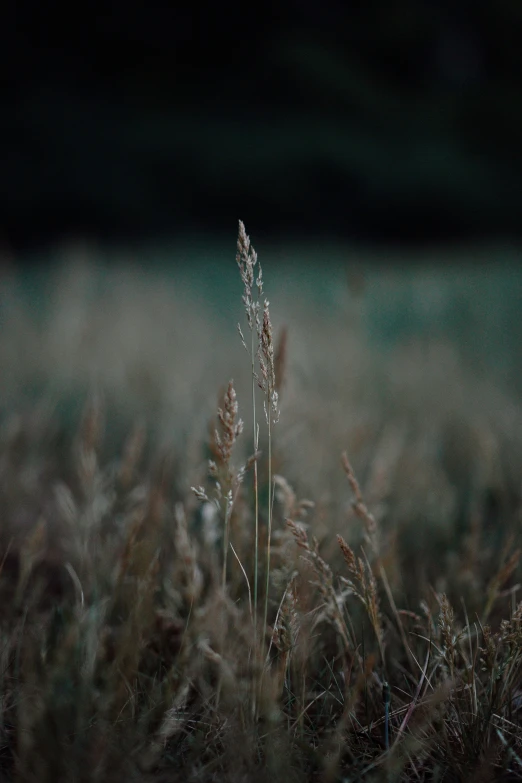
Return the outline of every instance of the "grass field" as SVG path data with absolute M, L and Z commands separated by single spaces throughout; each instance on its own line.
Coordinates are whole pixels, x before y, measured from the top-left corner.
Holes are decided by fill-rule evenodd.
M 237 265 L 233 237 L 228 248 L 200 246 L 111 254 L 77 249 L 65 251 L 52 266 L 5 270 L 1 285 L 0 578 L 1 692 L 0 779 L 7 781 L 281 781 L 518 780 L 522 777 L 522 604 L 521 600 L 522 378 L 520 370 L 522 272 L 514 252 L 473 249 L 439 261 L 364 256 L 338 247 L 259 249 L 264 289 L 259 292 L 253 249 L 240 229 Z

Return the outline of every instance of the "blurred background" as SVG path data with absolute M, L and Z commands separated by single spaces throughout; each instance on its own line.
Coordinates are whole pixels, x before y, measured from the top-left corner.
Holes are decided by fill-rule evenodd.
M 368 0 L 363 4 L 340 0 L 281 0 L 258 7 L 226 1 L 207 5 L 112 0 L 75 4 L 7 0 L 2 9 L 2 95 L 0 206 L 0 372 L 0 408 L 9 411 L 43 397 L 71 401 L 71 423 L 81 410 L 80 391 L 98 385 L 113 394 L 115 414 L 149 411 L 160 431 L 171 432 L 200 416 L 200 434 L 215 413 L 218 385 L 249 374 L 234 328 L 242 316 L 241 284 L 234 259 L 238 220 L 242 218 L 263 265 L 276 328 L 288 328 L 294 388 L 306 411 L 331 410 L 335 396 L 342 417 L 349 408 L 357 419 L 361 404 L 378 407 L 382 421 L 420 409 L 419 422 L 438 409 L 458 420 L 471 413 L 470 401 L 483 381 L 517 405 L 521 395 L 522 296 L 521 235 L 522 193 L 522 5 L 516 0 Z M 484 395 L 486 415 L 498 416 L 501 404 L 493 392 Z M 330 450 L 351 446 L 349 436 Z
M 110 0 L 100 3 L 65 4 L 7 0 L 3 7 L 0 59 L 5 80 L 2 93 L 0 238 L 7 249 L 40 248 L 65 238 L 118 242 L 220 236 L 229 238 L 240 216 L 261 242 L 307 237 L 384 246 L 427 245 L 484 240 L 510 243 L 520 238 L 522 198 L 522 7 L 517 0 L 371 0 L 360 4 L 345 0 L 281 0 L 258 7 L 229 1 L 204 5 Z

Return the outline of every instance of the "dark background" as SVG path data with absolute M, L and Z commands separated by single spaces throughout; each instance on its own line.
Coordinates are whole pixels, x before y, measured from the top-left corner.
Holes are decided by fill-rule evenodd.
M 267 237 L 324 237 L 372 244 L 403 245 L 518 238 L 522 230 L 522 3 L 518 0 L 365 0 L 364 4 L 337 0 L 282 0 L 255 5 L 230 2 L 184 4 L 111 0 L 63 4 L 10 1 L 1 10 L 1 70 L 4 75 L 0 138 L 2 153 L 0 204 L 0 243 L 16 251 L 75 237 L 117 242 L 200 235 L 235 235 L 238 217 L 260 241 Z

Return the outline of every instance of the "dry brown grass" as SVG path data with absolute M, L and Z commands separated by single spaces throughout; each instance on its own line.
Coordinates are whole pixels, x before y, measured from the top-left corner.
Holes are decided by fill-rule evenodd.
M 388 357 L 369 349 L 362 323 L 310 322 L 310 310 L 291 300 L 269 310 L 253 274 L 255 253 L 241 223 L 237 250 L 250 336 L 242 339 L 251 357 L 245 364 L 231 329 L 210 328 L 203 309 L 167 287 L 119 273 L 119 284 L 88 298 L 96 277 L 86 264 L 57 279 L 49 291 L 51 317 L 38 323 L 12 296 L 6 302 L 0 359 L 5 384 L 0 396 L 4 416 L 0 447 L 1 780 L 12 781 L 179 781 L 516 780 L 522 776 L 522 606 L 519 593 L 521 416 L 518 404 L 490 378 L 468 377 L 452 344 L 403 345 Z M 68 426 L 61 406 L 65 398 L 74 402 Z M 37 388 L 36 400 L 23 397 L 29 383 Z

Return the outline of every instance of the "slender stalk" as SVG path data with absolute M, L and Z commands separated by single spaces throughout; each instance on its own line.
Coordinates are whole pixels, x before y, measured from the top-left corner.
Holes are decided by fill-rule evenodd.
M 223 560 L 222 581 L 222 585 L 223 591 L 224 593 L 226 588 L 227 570 L 227 561 L 229 542 L 229 519 L 230 515 L 229 504 L 229 498 L 227 493 L 224 526 Z
M 251 355 L 252 389 L 253 426 L 254 444 L 254 452 L 256 456 L 254 463 L 254 488 L 255 510 L 255 534 L 254 575 L 253 618 L 254 645 L 253 643 L 254 658 L 257 667 L 258 645 L 258 583 L 259 561 L 259 506 L 258 473 L 257 455 L 259 443 L 259 428 L 257 424 L 256 409 L 256 398 L 255 389 L 256 385 L 255 370 L 254 333 L 253 328 L 251 331 Z M 259 693 L 260 683 L 256 674 L 253 679 L 252 706 L 254 719 L 257 720 L 258 714 Z
M 268 394 L 267 406 L 268 404 L 268 495 L 268 525 L 267 548 L 266 573 L 265 595 L 264 618 L 264 630 L 266 633 L 268 614 L 269 587 L 270 581 L 270 568 L 271 546 L 272 518 L 272 454 L 271 431 L 271 426 L 272 418 L 270 406 L 270 397 Z
M 255 552 L 254 575 L 254 647 L 256 647 L 257 639 L 257 618 L 258 596 L 258 559 L 259 537 L 259 508 L 258 485 L 258 467 L 256 458 L 254 464 L 254 486 L 255 508 Z M 255 375 L 254 331 L 251 328 L 251 358 L 252 380 L 252 397 L 253 419 L 254 453 L 257 454 L 258 448 L 258 437 L 256 414 Z

